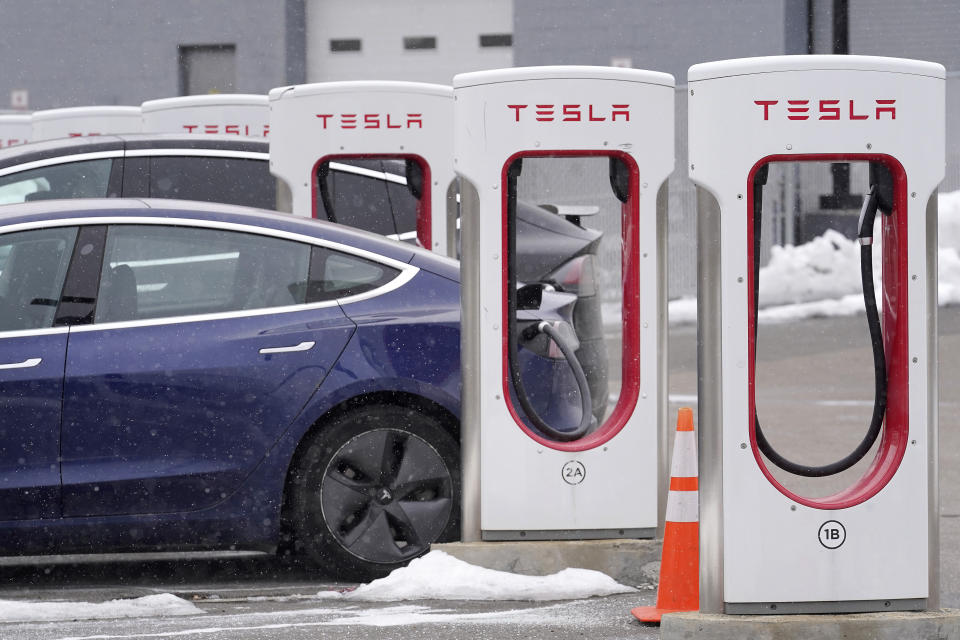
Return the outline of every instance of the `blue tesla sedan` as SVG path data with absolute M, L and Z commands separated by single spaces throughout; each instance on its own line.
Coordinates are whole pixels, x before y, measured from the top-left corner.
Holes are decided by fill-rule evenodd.
M 339 225 L 231 205 L 163 200 L 93 199 L 36 202 L 5 206 L 0 214 L 0 553 L 9 555 L 77 551 L 238 548 L 292 549 L 322 569 L 360 578 L 381 574 L 424 552 L 432 541 L 455 539 L 459 533 L 459 419 L 461 390 L 458 263 L 408 245 Z M 554 424 L 578 423 L 577 389 L 566 363 L 540 337 L 521 350 L 529 395 Z M 576 295 L 545 292 L 537 310 L 520 312 L 524 323 L 569 321 Z

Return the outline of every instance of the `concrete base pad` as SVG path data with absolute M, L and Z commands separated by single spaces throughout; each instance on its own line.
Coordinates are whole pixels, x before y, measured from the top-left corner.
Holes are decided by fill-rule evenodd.
M 728 640 L 760 639 L 765 640 L 817 640 L 821 639 L 866 640 L 960 640 L 960 610 L 946 609 L 926 612 L 847 614 L 749 616 L 694 613 L 676 613 L 663 615 L 660 636 L 661 640 L 691 640 L 695 639 Z
M 607 574 L 619 582 L 631 586 L 651 586 L 657 584 L 661 549 L 660 540 L 619 540 L 568 541 L 462 542 L 434 544 L 431 549 L 443 551 L 466 562 L 486 568 L 528 575 L 547 575 L 569 568 L 581 568 L 597 570 Z

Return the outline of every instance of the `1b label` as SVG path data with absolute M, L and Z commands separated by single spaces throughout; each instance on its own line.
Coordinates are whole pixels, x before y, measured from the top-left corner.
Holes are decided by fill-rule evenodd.
M 842 524 L 835 520 L 831 520 L 822 524 L 819 530 L 819 541 L 825 548 L 832 549 L 838 548 L 845 542 L 846 532 Z

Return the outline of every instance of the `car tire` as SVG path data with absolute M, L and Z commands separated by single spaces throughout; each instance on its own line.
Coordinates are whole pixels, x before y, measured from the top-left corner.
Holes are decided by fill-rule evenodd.
M 439 420 L 414 409 L 389 405 L 356 408 L 321 427 L 313 441 L 307 444 L 295 472 L 291 492 L 291 522 L 297 554 L 327 575 L 361 581 L 383 576 L 428 551 L 432 542 L 458 539 L 460 523 L 460 495 L 459 448 L 455 439 Z

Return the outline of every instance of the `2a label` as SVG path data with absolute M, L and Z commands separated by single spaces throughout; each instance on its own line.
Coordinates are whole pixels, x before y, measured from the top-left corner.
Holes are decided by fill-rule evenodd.
M 578 461 L 569 461 L 562 467 L 562 476 L 564 481 L 571 485 L 576 485 L 582 483 L 585 478 L 586 472 L 584 465 Z
M 831 520 L 821 524 L 818 535 L 820 544 L 828 549 L 836 549 L 844 544 L 846 537 L 846 532 L 844 526 L 839 522 L 835 520 Z

